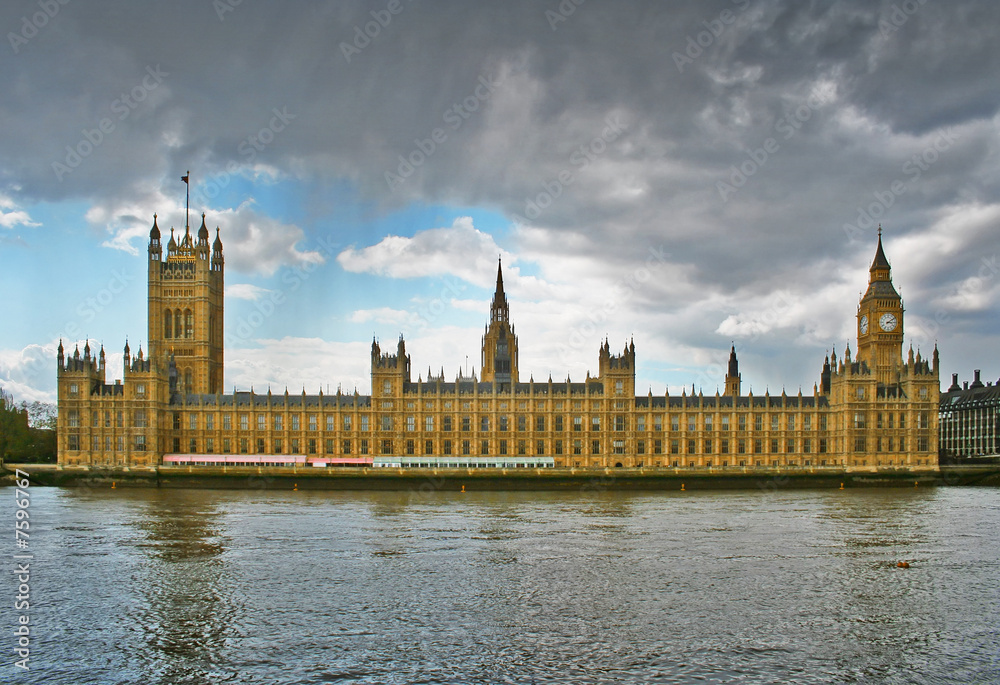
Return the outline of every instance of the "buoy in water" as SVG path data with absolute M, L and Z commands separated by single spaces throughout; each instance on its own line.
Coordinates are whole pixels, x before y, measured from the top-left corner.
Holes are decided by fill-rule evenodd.
M 112 489 L 116 489 L 116 483 L 113 481 L 112 485 Z
M 839 490 L 844 490 L 844 483 L 842 482 L 841 481 Z
M 914 486 L 916 488 L 918 487 L 918 483 L 919 482 L 915 481 Z
M 686 490 L 685 485 L 683 482 L 681 485 L 681 491 L 685 491 Z
M 295 491 L 299 490 L 298 489 L 297 483 L 295 483 L 293 489 Z
M 897 568 L 910 568 L 909 562 L 901 561 L 896 564 Z
M 461 487 L 461 492 L 465 493 L 465 487 L 463 484 Z

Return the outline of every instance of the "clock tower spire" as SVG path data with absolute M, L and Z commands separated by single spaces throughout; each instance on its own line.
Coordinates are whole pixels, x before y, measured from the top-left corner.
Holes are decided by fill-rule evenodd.
M 881 238 L 881 226 L 879 226 L 877 248 L 870 270 L 869 285 L 859 304 L 857 316 L 858 322 L 858 346 L 857 361 L 865 363 L 876 376 L 880 385 L 892 385 L 897 383 L 902 361 L 903 326 L 903 308 L 901 298 L 894 288 L 891 278 L 891 267 L 885 255 Z

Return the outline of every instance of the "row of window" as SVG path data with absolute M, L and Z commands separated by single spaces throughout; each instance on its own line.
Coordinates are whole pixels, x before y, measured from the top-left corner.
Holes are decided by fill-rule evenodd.
M 175 338 L 185 338 L 189 339 L 194 337 L 194 319 L 192 311 L 188 309 L 183 310 L 183 313 L 180 309 L 174 310 L 166 309 L 164 312 L 164 338 L 168 339 Z
M 80 391 L 80 387 L 78 383 L 70 383 L 68 389 L 69 396 L 73 397 L 77 397 Z M 134 385 L 136 395 L 142 397 L 146 395 L 146 385 L 143 383 L 138 383 Z
M 124 412 L 106 410 L 92 412 L 91 426 L 124 427 Z M 894 414 L 888 414 L 886 421 L 880 412 L 876 419 L 876 428 L 906 428 L 905 414 L 900 414 L 897 422 Z M 626 431 L 628 423 L 626 415 L 615 415 L 612 421 L 612 429 L 617 432 Z M 394 415 L 382 414 L 378 417 L 381 430 L 394 430 Z M 133 427 L 147 426 L 147 410 L 134 410 Z M 308 413 L 306 425 L 310 431 L 319 431 L 319 415 Z M 512 428 L 510 417 L 502 415 L 497 418 L 497 430 L 506 431 Z M 273 430 L 284 430 L 284 414 L 270 415 Z M 528 429 L 529 421 L 527 415 L 516 415 L 516 430 L 523 432 Z M 268 414 L 256 414 L 256 430 L 268 430 Z M 68 422 L 70 427 L 80 427 L 79 410 L 69 409 Z M 930 420 L 928 411 L 917 414 L 917 428 L 928 428 Z M 854 417 L 853 428 L 866 428 L 866 413 L 857 412 Z M 585 417 L 573 416 L 572 423 L 574 433 L 584 431 Z M 290 414 L 290 429 L 299 431 L 302 426 L 301 414 Z M 534 429 L 540 432 L 546 431 L 547 416 L 535 416 Z M 408 414 L 405 418 L 405 430 L 412 431 L 417 430 L 417 417 Z M 250 414 L 238 414 L 240 430 L 250 430 Z M 207 412 L 204 416 L 205 429 L 215 430 L 215 414 Z M 198 430 L 198 413 L 189 412 L 187 429 Z M 461 431 L 471 431 L 473 419 L 470 415 L 460 418 Z M 354 415 L 342 415 L 343 431 L 352 431 Z M 453 431 L 453 416 L 442 416 L 441 422 L 443 431 Z M 423 426 L 426 431 L 434 431 L 435 416 L 423 416 Z M 490 416 L 481 416 L 478 423 L 479 429 L 484 432 L 490 431 Z M 335 415 L 325 415 L 325 430 L 336 431 Z M 556 432 L 564 430 L 564 416 L 554 416 L 552 421 Z M 592 431 L 601 431 L 601 416 L 591 416 L 590 427 Z M 222 429 L 232 430 L 232 414 L 222 414 Z M 645 415 L 636 416 L 636 428 L 639 433 L 646 430 Z M 173 429 L 182 429 L 181 412 L 173 412 Z M 369 415 L 360 415 L 360 430 L 369 431 Z M 795 415 L 788 415 L 786 425 L 786 430 L 795 430 Z M 827 430 L 827 416 L 819 416 L 818 429 Z M 653 420 L 653 431 L 662 431 L 662 420 Z M 706 417 L 704 430 L 709 431 L 714 427 L 710 417 Z M 730 428 L 727 416 L 719 425 L 723 432 Z M 803 430 L 810 430 L 812 425 L 808 415 L 803 422 Z M 692 418 L 687 424 L 687 431 L 696 431 L 696 423 Z M 745 417 L 740 415 L 739 430 L 746 430 Z M 771 430 L 780 430 L 776 415 L 771 424 Z M 675 419 L 671 424 L 671 430 L 678 433 L 680 425 Z M 755 430 L 762 430 L 762 421 L 755 421 Z
M 349 455 L 354 454 L 395 454 L 399 448 L 405 454 L 437 454 L 488 455 L 493 453 L 490 439 L 441 440 L 439 451 L 434 440 L 397 439 L 387 438 L 379 440 L 359 439 L 342 439 L 292 438 L 287 441 L 289 454 L 317 454 L 322 447 L 325 454 Z M 690 454 L 763 454 L 765 446 L 770 448 L 767 453 L 826 453 L 828 449 L 827 439 L 812 440 L 806 437 L 799 445 L 795 439 L 765 441 L 760 439 L 718 440 L 636 440 L 635 454 Z M 578 439 L 549 441 L 520 439 L 514 440 L 498 439 L 495 448 L 497 454 L 540 455 L 585 454 L 600 455 L 603 450 L 603 441 Z M 235 444 L 241 453 L 285 453 L 286 441 L 282 438 L 274 438 L 269 441 L 264 438 L 205 438 L 203 443 L 194 437 L 184 442 L 180 437 L 174 437 L 173 452 L 198 453 L 202 443 L 206 453 L 232 453 Z M 626 440 L 611 440 L 611 454 L 626 454 Z
M 906 429 L 906 413 L 898 413 L 898 420 L 895 413 L 888 413 L 884 414 L 880 412 L 876 414 L 875 427 L 879 429 L 891 429 L 895 428 Z M 867 424 L 867 413 L 858 411 L 854 415 L 853 428 L 865 428 Z M 930 419 L 930 413 L 925 411 L 917 414 L 917 428 L 924 429 L 929 427 Z
M 891 437 L 886 438 L 880 437 L 876 437 L 873 445 L 876 452 L 895 452 L 893 451 L 905 452 L 907 448 L 907 441 L 905 437 L 898 437 L 898 440 Z M 867 436 L 855 436 L 854 441 L 854 453 L 868 453 L 870 444 Z M 929 451 L 929 437 L 925 435 L 921 435 L 916 437 L 916 451 L 921 452 Z
M 441 430 L 447 432 L 458 429 L 470 433 L 475 425 L 480 432 L 490 432 L 493 416 L 422 416 L 406 415 L 403 419 L 403 428 L 409 432 L 418 431 L 418 426 L 429 432 L 435 431 L 435 418 L 440 418 Z M 526 433 L 530 425 L 537 432 L 546 432 L 550 417 L 536 414 L 533 421 L 527 415 L 519 414 L 512 417 L 505 415 L 496 416 L 496 429 L 501 432 L 513 430 Z M 572 432 L 582 432 L 588 427 L 591 432 L 601 432 L 602 416 L 576 416 L 568 417 L 557 415 L 552 417 L 553 432 L 566 431 L 566 419 L 571 418 Z M 278 431 L 285 429 L 285 414 L 258 413 L 254 416 L 256 429 L 262 431 L 270 429 Z M 301 430 L 304 424 L 308 431 L 320 430 L 320 414 L 303 415 L 294 413 L 287 415 L 290 430 Z M 215 414 L 188 412 L 186 429 L 193 430 L 199 429 L 199 416 L 204 416 L 203 423 L 206 430 L 216 429 Z M 396 414 L 379 414 L 374 417 L 377 428 L 384 431 L 396 430 Z M 723 432 L 731 430 L 730 416 L 724 416 L 717 425 L 708 414 L 703 423 L 703 431 L 714 431 L 717 427 Z M 616 415 L 611 418 L 611 431 L 624 432 L 629 428 L 629 415 Z M 242 413 L 237 415 L 239 430 L 250 430 L 252 414 Z M 372 415 L 362 414 L 357 417 L 359 430 L 371 431 Z M 355 414 L 341 415 L 341 428 L 344 432 L 353 430 Z M 336 415 L 325 415 L 325 431 L 332 432 L 337 430 Z M 636 432 L 646 432 L 648 426 L 645 415 L 637 415 L 636 420 Z M 655 415 L 651 424 L 653 431 L 663 432 L 663 415 Z M 231 430 L 233 426 L 232 414 L 224 413 L 222 417 L 222 430 Z M 796 430 L 796 415 L 787 415 L 784 428 L 788 430 Z M 182 429 L 182 412 L 173 412 L 173 429 Z M 682 426 L 678 417 L 672 416 L 670 424 L 670 431 L 680 432 Z M 814 427 L 819 430 L 827 430 L 827 415 L 821 415 Z M 810 415 L 806 415 L 801 422 L 802 430 L 814 430 Z M 755 415 L 754 431 L 763 431 L 764 422 L 761 415 Z M 747 431 L 746 415 L 739 415 L 737 425 L 739 431 Z M 699 429 L 693 416 L 684 424 L 690 433 Z M 781 430 L 777 415 L 773 415 L 770 425 L 771 430 Z
M 90 447 L 91 451 L 96 452 L 104 451 L 105 452 L 124 452 L 126 449 L 126 437 L 121 435 L 113 437 L 109 435 L 101 436 L 91 436 L 91 443 Z M 77 433 L 69 433 L 67 437 L 67 449 L 73 451 L 77 451 L 81 449 L 81 436 Z M 133 444 L 130 446 L 133 451 L 146 451 L 147 447 L 146 435 L 136 435 L 133 439 Z
M 733 446 L 729 440 L 704 440 L 698 453 L 698 440 L 669 440 L 669 454 L 715 454 L 729 454 L 734 446 L 737 454 L 764 454 L 765 441 L 760 439 L 738 439 Z M 237 444 L 241 453 L 249 453 L 252 447 L 255 453 L 284 453 L 284 439 L 274 437 L 269 448 L 267 439 L 238 438 L 236 443 L 230 438 L 221 438 L 221 453 L 232 453 L 233 445 Z M 492 453 L 490 440 L 467 440 L 453 441 L 441 440 L 441 453 L 448 456 L 454 453 L 488 455 Z M 588 446 L 588 455 L 602 454 L 602 440 L 574 441 L 552 440 L 552 453 L 559 455 L 566 453 L 581 455 Z M 289 454 L 307 453 L 316 454 L 322 445 L 326 454 L 334 454 L 337 446 L 333 437 L 322 442 L 315 438 L 306 439 L 292 438 L 289 442 Z M 814 441 L 806 437 L 798 446 L 793 438 L 783 442 L 773 438 L 768 445 L 770 454 L 813 453 Z M 397 441 L 387 437 L 381 440 L 357 440 L 357 453 L 363 455 L 371 454 L 374 447 L 381 455 L 396 454 Z M 125 436 L 93 435 L 90 447 L 92 451 L 125 451 Z M 496 445 L 497 454 L 529 455 L 531 441 L 523 439 L 509 441 L 501 438 Z M 423 454 L 438 454 L 433 440 L 418 441 L 412 438 L 399 441 L 404 454 L 415 455 L 422 445 Z M 906 439 L 876 437 L 874 447 L 876 452 L 906 451 Z M 664 441 L 655 438 L 649 445 L 643 440 L 636 441 L 635 455 L 649 454 L 664 454 Z M 866 436 L 856 436 L 854 444 L 854 453 L 867 453 L 869 445 Z M 625 440 L 611 440 L 611 454 L 623 455 L 627 452 Z M 69 433 L 67 449 L 74 451 L 81 449 L 80 434 Z M 342 439 L 339 454 L 351 455 L 356 444 L 350 439 Z M 134 435 L 133 450 L 146 451 L 146 435 Z M 549 454 L 547 441 L 539 440 L 534 443 L 534 454 L 541 455 Z M 929 448 L 929 436 L 917 436 L 917 451 L 926 452 Z M 215 453 L 217 445 L 215 438 L 206 438 L 204 444 L 206 453 Z M 828 452 L 827 438 L 816 440 L 817 453 L 823 454 Z M 198 453 L 199 441 L 192 437 L 185 446 L 190 453 Z M 182 441 L 176 436 L 173 440 L 173 452 L 182 452 Z

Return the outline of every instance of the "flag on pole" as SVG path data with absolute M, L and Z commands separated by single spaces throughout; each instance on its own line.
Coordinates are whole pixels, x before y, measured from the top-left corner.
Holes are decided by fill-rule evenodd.
M 187 184 L 188 182 L 189 184 L 189 174 L 181 177 L 181 180 Z

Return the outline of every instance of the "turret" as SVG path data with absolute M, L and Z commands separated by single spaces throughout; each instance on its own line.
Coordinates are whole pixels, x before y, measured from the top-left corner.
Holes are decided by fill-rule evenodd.
M 606 392 L 616 395 L 634 396 L 635 380 L 635 360 L 634 343 L 626 343 L 621 354 L 615 355 L 611 354 L 609 343 L 606 338 L 599 351 L 599 372 L 598 377 L 604 384 Z
M 153 219 L 153 224 L 149 236 L 150 240 L 148 250 L 149 260 L 158 262 L 162 260 L 162 251 L 160 231 L 157 224 L 157 216 L 154 212 Z
M 509 309 L 504 290 L 501 265 L 498 259 L 496 287 L 490 309 L 490 320 L 482 340 L 482 361 L 481 380 L 495 383 L 495 389 L 509 389 L 518 382 L 518 340 L 509 321 Z
M 202 212 L 202 222 L 198 232 L 198 245 L 208 247 L 209 233 L 207 228 L 205 220 L 206 214 Z
M 221 271 L 224 263 L 223 250 L 223 245 L 220 236 L 219 227 L 216 228 L 217 234 L 212 247 L 212 256 L 211 269 L 214 271 Z
M 731 348 L 727 374 L 725 380 L 725 395 L 734 397 L 739 396 L 741 392 L 741 376 L 738 366 L 738 361 L 734 343 Z

